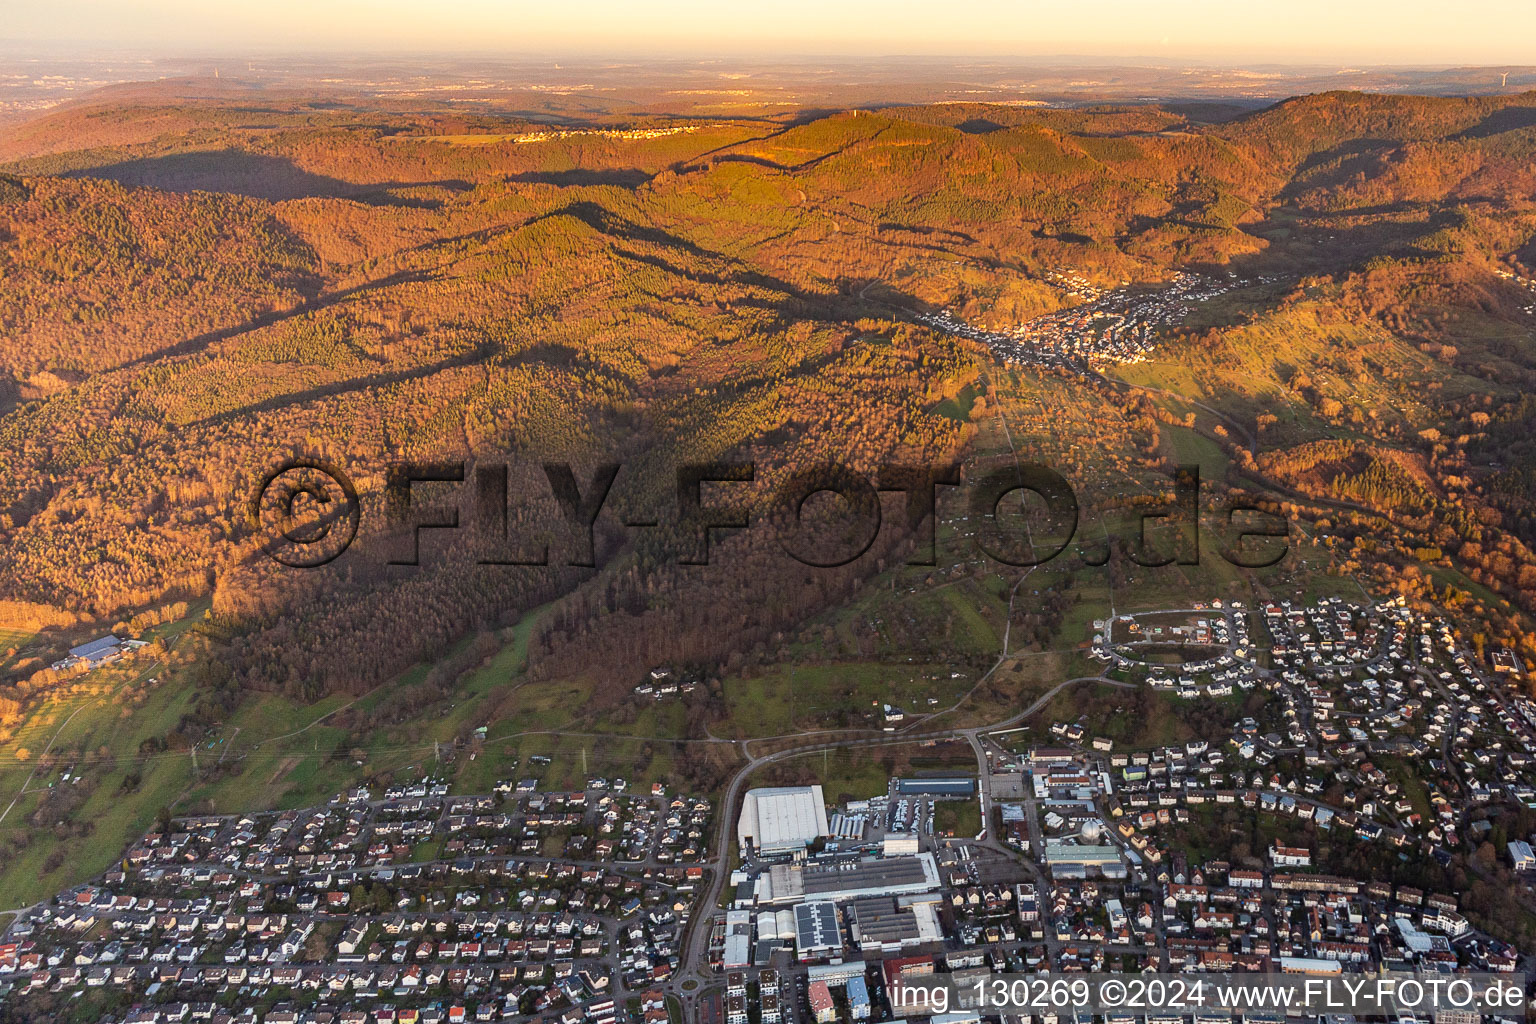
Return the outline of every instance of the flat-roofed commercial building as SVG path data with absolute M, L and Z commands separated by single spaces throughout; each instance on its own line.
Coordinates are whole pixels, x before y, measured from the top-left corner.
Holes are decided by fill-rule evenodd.
M 802 787 L 763 788 L 750 790 L 746 793 L 738 823 L 738 843 L 742 850 L 752 849 L 763 855 L 790 853 L 803 849 L 817 839 L 831 835 L 821 785 Z
M 897 792 L 903 796 L 968 797 L 976 795 L 977 779 L 969 777 L 958 776 L 956 777 L 923 777 L 898 779 L 896 785 Z
M 838 913 L 835 904 L 829 901 L 814 901 L 799 904 L 794 908 L 796 952 L 801 961 L 839 956 L 844 949 Z
M 1343 973 L 1343 965 L 1337 961 L 1315 958 L 1282 956 L 1275 959 L 1281 973 L 1294 974 L 1335 975 Z
M 1045 846 L 1045 859 L 1053 876 L 1062 878 L 1085 877 L 1088 871 L 1095 870 L 1106 877 L 1125 877 L 1125 867 L 1119 849 L 1111 845 L 1083 845 L 1048 842 Z
M 909 948 L 932 942 L 941 942 L 943 937 L 933 904 L 929 902 L 906 902 L 895 897 L 882 895 L 858 898 L 849 907 L 850 921 L 854 940 L 862 952 L 897 953 Z
M 790 904 L 813 900 L 845 901 L 873 895 L 900 895 L 935 891 L 940 887 L 939 873 L 932 853 L 925 852 L 918 855 L 826 863 L 776 864 L 758 877 L 756 895 L 759 904 Z
M 722 964 L 726 970 L 739 969 L 751 964 L 751 941 L 752 917 L 748 911 L 734 909 L 727 912 L 725 937 Z

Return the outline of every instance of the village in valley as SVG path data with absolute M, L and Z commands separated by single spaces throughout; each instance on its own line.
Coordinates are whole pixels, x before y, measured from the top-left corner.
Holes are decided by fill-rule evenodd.
M 1265 274 L 1251 281 L 1240 280 L 1232 271 L 1224 279 L 1182 272 L 1162 287 L 1150 288 L 1122 286 L 1107 290 L 1090 283 L 1078 273 L 1056 271 L 1045 279 L 1065 296 L 1079 302 L 1010 327 L 968 322 L 949 309 L 916 314 L 917 321 L 931 328 L 986 344 L 998 362 L 1006 366 L 1052 367 L 1091 373 L 1101 366 L 1141 362 L 1153 353 L 1163 331 L 1182 322 L 1193 309 L 1238 287 L 1273 284 L 1276 278 Z
M 1388 970 L 1526 972 L 1530 959 L 1466 893 L 1413 884 L 1415 864 L 1449 865 L 1455 849 L 1488 847 L 1473 863 L 1513 877 L 1521 913 L 1534 903 L 1532 836 L 1509 828 L 1536 806 L 1536 704 L 1518 691 L 1519 662 L 1502 649 L 1472 651 L 1448 624 L 1393 601 L 1369 603 L 1326 597 L 1312 603 L 1216 601 L 1094 620 L 1088 652 L 1104 673 L 1094 684 L 1129 695 L 1140 688 L 1222 728 L 1174 745 L 1119 744 L 1089 718 L 1052 719 L 1031 706 L 995 727 L 953 731 L 976 751 L 974 770 L 905 772 L 863 797 L 831 801 L 820 784 L 746 788 L 743 772 L 724 795 L 672 794 L 660 782 L 593 777 L 577 792 L 541 784 L 542 757 L 484 794 L 457 793 L 446 779 L 354 789 L 306 809 L 168 818 L 130 847 L 114 870 L 18 914 L 0 942 L 0 986 L 10 999 L 110 997 L 114 1024 L 202 1021 L 260 1024 L 408 1024 L 515 1019 L 554 1024 L 656 1024 L 683 1019 L 716 1024 L 800 1024 L 930 1017 L 945 1024 L 981 1019 L 979 1011 L 891 999 L 901 979 L 946 975 L 959 982 L 1016 972 L 1271 972 L 1327 976 Z M 828 745 L 896 743 L 913 724 L 886 704 L 886 732 Z M 640 696 L 672 698 L 696 681 L 658 670 Z M 103 658 L 124 645 L 112 636 L 71 656 Z M 943 827 L 971 805 L 975 833 Z

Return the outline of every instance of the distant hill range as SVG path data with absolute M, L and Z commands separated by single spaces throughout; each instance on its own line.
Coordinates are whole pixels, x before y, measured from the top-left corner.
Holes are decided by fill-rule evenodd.
M 529 88 L 345 83 L 308 93 L 300 69 L 115 87 L 4 131 L 0 185 L 0 596 L 108 618 L 162 601 L 208 594 L 233 639 L 223 649 L 246 685 L 304 694 L 365 688 L 471 630 L 504 625 L 532 605 L 558 602 L 529 648 L 532 672 L 588 671 L 622 694 L 649 665 L 710 663 L 765 644 L 851 592 L 907 541 L 892 536 L 844 570 L 784 571 L 772 540 L 741 534 L 710 570 L 682 570 L 657 542 L 603 521 L 596 569 L 488 570 L 447 541 L 420 572 L 385 568 L 380 513 L 383 467 L 400 458 L 524 457 L 512 495 L 540 493 L 539 461 L 624 462 L 636 482 L 616 502 L 633 517 L 653 517 L 675 495 L 670 469 L 681 460 L 755 458 L 765 487 L 812 460 L 835 458 L 868 469 L 887 461 L 961 458 L 977 429 L 949 398 L 985 392 L 992 364 L 981 345 L 920 326 L 912 315 L 945 307 L 972 319 L 1012 324 L 1080 301 L 1051 276 L 1067 269 L 1102 287 L 1157 283 L 1184 269 L 1256 281 L 1169 329 L 1146 384 L 1179 390 L 1235 427 L 1206 431 L 1231 465 L 1226 486 L 1275 487 L 1302 506 L 1351 473 L 1335 518 L 1377 510 L 1400 544 L 1455 558 L 1492 590 L 1525 602 L 1534 491 L 1526 474 L 1536 376 L 1528 282 L 1536 255 L 1536 94 L 1532 69 L 1415 71 L 1299 72 L 1034 68 L 1027 89 L 1008 66 L 920 66 L 908 97 L 878 63 L 862 64 L 835 90 L 813 85 L 802 67 L 726 82 L 681 65 L 610 95 L 590 68 Z M 315 451 L 348 468 L 366 495 L 361 550 L 307 576 L 272 566 L 255 549 L 242 502 L 277 457 Z M 1321 84 L 1496 94 L 1460 97 L 1326 91 L 1247 110 L 1252 99 L 1307 91 Z M 1147 463 L 1162 459 L 1160 428 L 1194 407 L 1147 409 Z M 513 522 L 553 522 L 549 500 L 530 497 L 512 509 Z M 1130 401 L 1111 381 L 1074 384 L 1097 401 Z M 1305 445 L 1335 437 L 1363 442 L 1324 460 Z M 1166 90 L 1180 102 L 1123 103 Z M 815 109 L 841 95 L 856 109 Z
M 1466 66 L 1381 66 L 1240 64 L 1162 56 L 1137 59 L 1084 56 L 957 58 L 903 56 L 709 60 L 659 57 L 640 61 L 596 60 L 355 58 L 345 57 L 137 59 L 75 55 L 40 59 L 27 53 L 28 79 L 10 82 L 0 103 L 0 124 L 28 119 L 62 101 L 109 98 L 115 102 L 199 101 L 257 90 L 264 96 L 347 102 L 373 98 L 394 110 L 431 108 L 544 117 L 589 116 L 598 113 L 742 114 L 953 102 L 1012 104 L 1078 104 L 1104 102 L 1198 103 L 1206 117 L 1219 117 L 1287 97 L 1340 89 L 1416 95 L 1514 94 L 1536 87 L 1536 65 Z

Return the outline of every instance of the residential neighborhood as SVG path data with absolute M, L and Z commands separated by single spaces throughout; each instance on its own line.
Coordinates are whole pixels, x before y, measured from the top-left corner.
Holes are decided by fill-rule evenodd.
M 1457 845 L 1486 843 L 1532 901 L 1533 836 L 1508 834 L 1498 808 L 1535 805 L 1536 708 L 1439 621 L 1411 613 L 1399 602 L 1360 604 L 1329 598 L 1313 604 L 1212 602 L 1094 621 L 1090 652 L 1120 678 L 1178 704 L 1233 709 L 1223 734 L 1170 746 L 1123 746 L 1083 721 L 1057 720 L 973 732 L 975 771 L 891 776 L 884 791 L 831 803 L 821 785 L 749 788 L 728 806 L 620 779 L 592 778 L 580 792 L 546 792 L 536 777 L 504 779 L 488 794 L 453 794 L 450 783 L 428 779 L 375 792 L 356 788 L 305 810 L 176 818 L 127 849 L 117 870 L 20 915 L 0 942 L 0 986 L 14 995 L 114 990 L 124 994 L 123 1024 L 192 1020 L 294 1024 L 515 1019 L 580 1024 L 696 1019 L 712 1024 L 874 1020 L 933 1015 L 889 999 L 899 977 L 1027 972 L 1495 972 L 1524 977 L 1530 953 L 1478 927 L 1461 894 L 1384 879 L 1371 865 L 1426 857 L 1445 863 Z M 976 835 L 939 828 L 947 808 L 976 807 Z M 1268 695 L 1259 717 L 1241 714 L 1251 693 Z M 1224 821 L 1249 821 L 1238 840 L 1223 836 Z M 1422 767 L 1416 776 L 1396 769 L 1407 758 Z M 647 691 L 675 685 L 661 673 Z
M 1161 330 L 1183 321 L 1196 304 L 1206 302 L 1241 285 L 1272 283 L 1266 275 L 1251 281 L 1240 281 L 1233 275 L 1223 279 L 1180 272 L 1165 285 L 1152 289 L 1122 286 L 1108 291 L 1091 284 L 1075 272 L 1057 272 L 1047 278 L 1052 285 L 1086 301 L 1010 326 L 969 323 L 950 310 L 918 314 L 917 321 L 935 329 L 985 343 L 1001 363 L 1015 366 L 1058 367 L 1092 372 L 1097 366 L 1140 362 L 1153 352 Z

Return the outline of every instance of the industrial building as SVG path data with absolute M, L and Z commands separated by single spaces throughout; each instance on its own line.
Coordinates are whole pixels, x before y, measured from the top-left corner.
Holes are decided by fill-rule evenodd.
M 850 923 L 854 942 L 863 953 L 893 954 L 928 943 L 941 942 L 943 937 L 934 902 L 926 899 L 908 897 L 904 899 L 884 895 L 864 897 L 854 900 L 849 907 Z
M 797 957 L 802 961 L 828 958 L 840 955 L 844 949 L 838 913 L 834 903 L 827 901 L 814 901 L 797 904 L 793 909 L 795 941 Z
M 749 912 L 742 910 L 731 910 L 727 912 L 722 965 L 726 970 L 738 969 L 751 965 L 751 942 L 752 920 Z
M 757 938 L 755 962 L 767 963 L 776 949 L 794 943 L 796 936 L 796 927 L 794 909 L 786 907 L 777 911 L 765 910 L 757 914 Z
M 66 658 L 52 664 L 52 669 L 61 670 L 82 666 L 88 669 L 94 669 L 117 660 L 132 651 L 147 645 L 145 641 L 121 639 L 112 633 L 89 642 L 70 649 Z
M 924 796 L 962 798 L 974 796 L 976 792 L 976 779 L 968 777 L 923 777 L 896 780 L 896 793 L 901 796 Z
M 1086 845 L 1046 842 L 1045 847 L 1045 859 L 1052 876 L 1059 879 L 1087 877 L 1090 870 L 1095 870 L 1105 878 L 1126 878 L 1126 869 L 1118 848 L 1111 845 Z
M 831 834 L 821 785 L 803 787 L 760 788 L 746 792 L 738 824 L 738 844 L 743 851 L 754 850 L 761 855 L 787 854 L 802 850 L 816 840 Z
M 867 817 L 862 814 L 849 814 L 835 813 L 831 819 L 830 829 L 831 837 L 840 840 L 847 840 L 858 841 L 864 838 L 867 827 Z
M 757 905 L 793 904 L 809 900 L 845 901 L 871 895 L 900 895 L 935 891 L 940 885 L 939 873 L 932 853 L 924 852 L 919 855 L 822 863 L 775 864 L 759 876 L 756 885 Z

